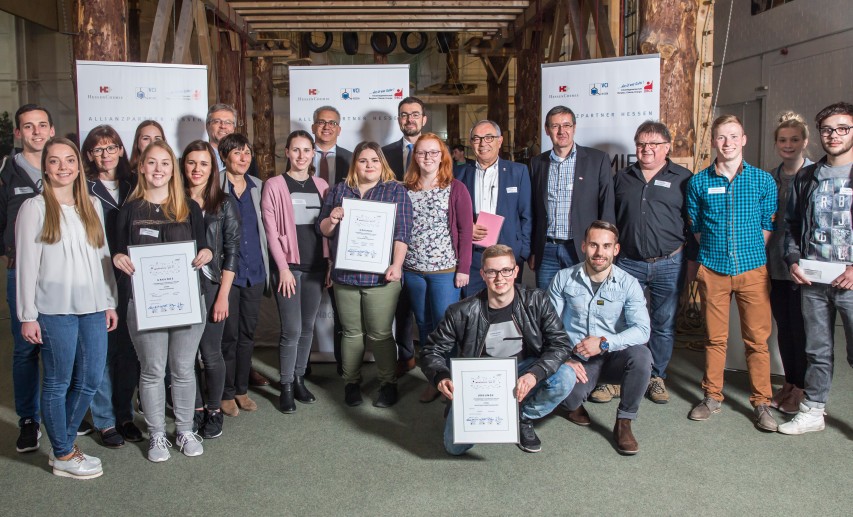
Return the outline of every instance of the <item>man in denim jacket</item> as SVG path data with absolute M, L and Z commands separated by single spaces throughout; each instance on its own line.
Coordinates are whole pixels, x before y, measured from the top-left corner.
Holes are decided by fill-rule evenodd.
M 643 345 L 648 341 L 650 333 L 650 319 L 642 288 L 634 277 L 613 264 L 614 257 L 619 253 L 618 230 L 614 224 L 599 220 L 593 222 L 586 230 L 582 247 L 586 259 L 583 263 L 561 270 L 554 278 L 549 289 L 550 299 L 561 316 L 573 348 L 572 357 L 584 362 L 588 382 L 576 384 L 572 391 L 562 404 L 569 412 L 568 419 L 577 425 L 588 426 L 591 419 L 582 405 L 598 383 L 621 384 L 621 399 L 617 411 L 614 438 L 619 452 L 623 454 L 637 454 L 639 447 L 631 429 L 631 421 L 637 417 L 639 406 L 650 380 L 652 359 L 649 349 Z

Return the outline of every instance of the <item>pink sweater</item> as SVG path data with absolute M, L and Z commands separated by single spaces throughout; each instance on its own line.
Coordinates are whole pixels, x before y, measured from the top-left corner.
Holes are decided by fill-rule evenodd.
M 294 213 L 291 196 L 284 177 L 280 175 L 267 180 L 264 185 L 261 203 L 261 211 L 270 254 L 279 270 L 289 269 L 289 264 L 300 264 L 300 259 Z M 326 181 L 316 176 L 311 177 L 320 195 L 321 201 L 325 196 L 329 187 Z M 327 239 L 323 238 L 324 257 L 329 257 Z

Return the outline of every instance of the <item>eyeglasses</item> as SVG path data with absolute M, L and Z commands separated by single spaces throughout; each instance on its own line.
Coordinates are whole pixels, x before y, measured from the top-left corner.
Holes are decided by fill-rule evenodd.
M 236 122 L 233 120 L 216 119 L 212 119 L 211 122 L 212 125 L 218 125 L 222 126 L 231 127 L 236 126 Z
M 411 112 L 413 113 L 400 112 L 399 115 L 399 119 L 405 119 L 418 120 L 422 117 L 422 113 L 420 112 Z
M 651 150 L 656 150 L 658 146 L 667 144 L 670 142 L 637 142 L 635 145 L 637 149 L 643 150 L 643 149 L 647 148 Z
M 442 151 L 438 150 L 432 150 L 430 151 L 416 151 L 415 154 L 418 158 L 423 158 L 428 155 L 428 156 L 432 158 L 436 158 L 440 156 Z
M 564 131 L 568 131 L 574 127 L 574 124 L 569 123 L 559 124 L 555 124 L 557 123 L 553 124 L 548 124 L 548 128 L 553 131 L 557 131 L 561 129 Z
M 474 145 L 478 144 L 482 141 L 486 143 L 491 143 L 498 137 L 494 135 L 487 135 L 483 136 L 472 136 L 469 141 Z
M 830 137 L 834 132 L 839 136 L 844 136 L 848 134 L 851 130 L 851 126 L 839 126 L 835 128 L 824 126 L 819 128 L 819 132 L 821 136 L 826 137 Z
M 105 152 L 111 155 L 117 153 L 120 148 L 120 146 L 115 145 L 111 145 L 106 147 L 99 147 L 93 148 L 90 152 L 95 156 L 102 156 Z
M 339 122 L 335 121 L 318 120 L 314 123 L 320 127 L 324 127 L 328 126 L 334 128 L 339 126 Z
M 502 277 L 509 277 L 515 272 L 515 268 L 505 268 L 500 270 L 489 269 L 487 270 L 483 270 L 484 275 L 488 278 L 496 278 L 499 272 Z

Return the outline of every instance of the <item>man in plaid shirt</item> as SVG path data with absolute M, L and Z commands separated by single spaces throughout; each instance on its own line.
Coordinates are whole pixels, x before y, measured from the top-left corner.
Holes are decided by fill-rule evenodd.
M 728 336 L 730 307 L 732 293 L 737 301 L 752 393 L 749 399 L 754 408 L 756 428 L 775 433 L 778 425 L 769 410 L 771 391 L 768 339 L 771 331 L 771 315 L 769 299 L 769 278 L 766 266 L 766 244 L 774 228 L 774 219 L 777 206 L 776 184 L 770 174 L 743 161 L 743 151 L 747 140 L 741 121 L 734 115 L 723 115 L 715 120 L 712 126 L 712 144 L 718 153 L 715 162 L 692 178 L 687 190 L 687 206 L 691 229 L 700 245 L 698 260 L 700 267 L 697 276 L 709 338 L 706 350 L 705 374 L 702 383 L 705 398 L 691 410 L 689 419 L 702 421 L 721 411 L 723 381 Z

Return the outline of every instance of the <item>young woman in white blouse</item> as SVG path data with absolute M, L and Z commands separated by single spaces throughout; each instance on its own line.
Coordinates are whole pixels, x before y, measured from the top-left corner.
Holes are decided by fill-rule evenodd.
M 43 367 L 42 404 L 43 421 L 52 445 L 49 461 L 55 475 L 80 479 L 92 479 L 103 473 L 100 459 L 83 454 L 75 444 L 78 428 L 102 379 L 107 352 L 107 333 L 116 327 L 116 287 L 109 251 L 104 234 L 101 204 L 89 197 L 79 152 L 72 142 L 63 138 L 52 138 L 45 146 L 42 159 L 44 193 L 28 200 L 21 207 L 16 223 L 17 273 L 17 313 L 22 323 L 22 335 L 27 342 L 40 347 Z

